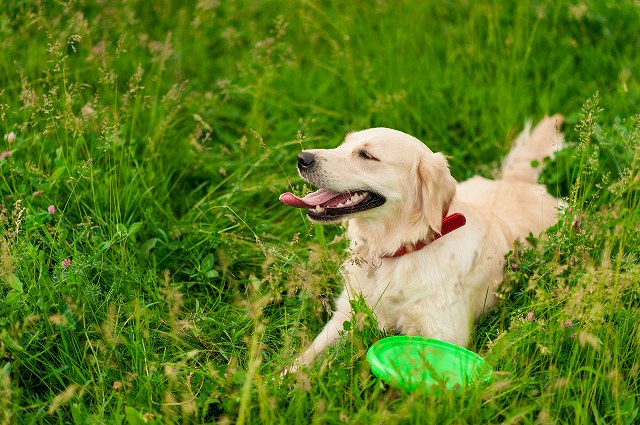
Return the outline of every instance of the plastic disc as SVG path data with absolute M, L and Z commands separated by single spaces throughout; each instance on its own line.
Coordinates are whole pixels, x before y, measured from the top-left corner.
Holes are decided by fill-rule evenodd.
M 415 336 L 391 336 L 378 341 L 369 348 L 366 357 L 374 374 L 391 386 L 405 390 L 409 392 L 434 386 L 440 387 L 444 385 L 447 389 L 454 389 L 466 386 L 477 380 L 489 381 L 493 371 L 480 356 L 473 352 L 453 344 L 438 340 Z

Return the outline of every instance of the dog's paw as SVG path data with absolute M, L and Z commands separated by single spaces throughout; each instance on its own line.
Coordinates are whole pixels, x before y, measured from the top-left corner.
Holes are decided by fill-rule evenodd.
M 279 384 L 281 388 L 285 387 L 291 390 L 295 390 L 299 391 L 308 392 L 311 390 L 311 380 L 306 370 L 303 369 L 306 365 L 302 363 L 296 362 L 295 363 L 283 370 L 279 376 Z
M 280 381 L 282 384 L 282 382 L 286 376 L 297 372 L 301 366 L 299 362 L 296 360 L 289 366 L 284 369 L 280 374 Z

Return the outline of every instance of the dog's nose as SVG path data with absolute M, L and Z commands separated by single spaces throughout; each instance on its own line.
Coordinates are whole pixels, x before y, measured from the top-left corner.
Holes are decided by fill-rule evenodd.
M 315 155 L 311 153 L 303 151 L 304 152 L 299 153 L 297 157 L 298 163 L 298 169 L 301 170 L 307 170 L 311 169 L 315 165 L 316 161 Z

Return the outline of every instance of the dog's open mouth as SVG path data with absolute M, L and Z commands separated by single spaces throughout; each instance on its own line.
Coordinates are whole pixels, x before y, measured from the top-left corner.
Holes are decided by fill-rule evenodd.
M 327 221 L 336 220 L 344 216 L 375 208 L 383 204 L 386 200 L 384 197 L 373 192 L 362 190 L 356 190 L 343 193 L 334 192 L 326 189 L 320 189 L 317 191 L 309 194 L 302 198 L 300 198 L 288 192 L 280 195 L 279 200 L 287 205 L 298 208 L 308 208 L 307 214 L 310 218 L 317 221 Z

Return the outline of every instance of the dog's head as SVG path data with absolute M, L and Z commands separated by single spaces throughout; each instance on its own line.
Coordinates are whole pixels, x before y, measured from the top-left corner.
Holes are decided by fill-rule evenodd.
M 433 153 L 419 140 L 400 131 L 384 128 L 375 128 L 349 134 L 341 145 L 334 149 L 318 149 L 302 151 L 298 156 L 298 171 L 302 178 L 321 189 L 302 198 L 286 193 L 280 196 L 280 200 L 290 206 L 308 209 L 307 214 L 311 220 L 324 223 L 348 219 L 374 222 L 406 220 L 427 223 L 434 232 L 440 232 L 441 222 L 454 196 L 456 183 L 449 171 L 446 159 L 441 153 Z

